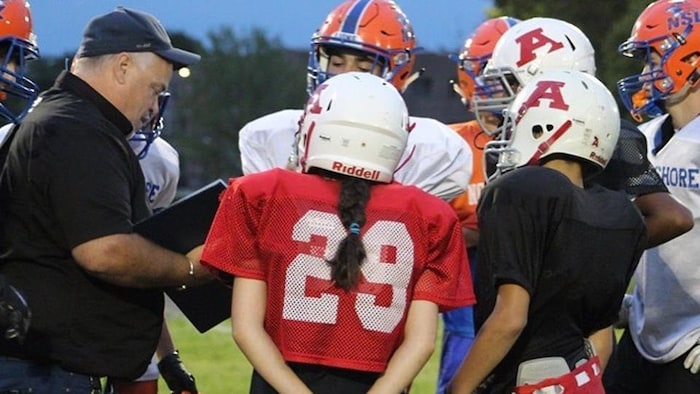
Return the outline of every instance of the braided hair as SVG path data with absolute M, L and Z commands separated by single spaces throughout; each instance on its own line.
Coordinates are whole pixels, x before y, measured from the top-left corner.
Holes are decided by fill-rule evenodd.
M 344 177 L 340 178 L 341 186 L 338 208 L 338 213 L 342 223 L 348 230 L 346 237 L 341 241 L 334 257 L 326 262 L 331 266 L 331 277 L 336 286 L 348 291 L 357 285 L 360 277 L 360 268 L 367 255 L 360 234 L 360 230 L 366 222 L 365 208 L 369 199 L 372 182 L 354 177 Z

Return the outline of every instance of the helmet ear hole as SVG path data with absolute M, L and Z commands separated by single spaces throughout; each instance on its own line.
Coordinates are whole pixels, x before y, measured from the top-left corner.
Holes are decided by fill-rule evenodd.
M 538 125 L 533 126 L 531 130 L 531 133 L 534 139 L 539 139 L 544 133 L 543 129 L 541 125 L 537 124 Z

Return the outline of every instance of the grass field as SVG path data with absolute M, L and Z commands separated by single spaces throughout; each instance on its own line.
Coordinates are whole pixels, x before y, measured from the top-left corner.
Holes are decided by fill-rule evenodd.
M 186 366 L 196 377 L 198 388 L 202 394 L 243 394 L 248 393 L 250 376 L 252 372 L 252 368 L 231 338 L 230 322 L 226 321 L 202 335 L 184 318 L 178 314 L 170 313 L 168 319 L 168 323 L 177 347 Z M 439 345 L 441 338 L 437 340 L 436 349 L 428 363 L 417 377 L 412 388 L 411 394 L 430 394 L 435 393 L 439 363 Z M 159 382 L 159 393 L 170 393 L 162 378 Z M 615 330 L 618 340 L 623 330 Z
M 203 334 L 199 333 L 184 317 L 176 314 L 168 314 L 168 324 L 176 345 L 186 366 L 195 376 L 200 394 L 241 394 L 248 393 L 250 376 L 253 369 L 234 343 L 231 337 L 229 321 L 224 322 Z M 419 394 L 435 393 L 439 358 L 437 349 L 415 382 L 411 393 Z M 162 378 L 159 382 L 159 393 L 170 393 Z

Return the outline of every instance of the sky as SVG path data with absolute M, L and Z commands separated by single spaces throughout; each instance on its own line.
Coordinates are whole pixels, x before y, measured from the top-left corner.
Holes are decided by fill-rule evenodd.
M 311 35 L 320 25 L 328 14 L 341 0 L 119 0 L 29 0 L 34 21 L 34 27 L 41 53 L 51 57 L 75 51 L 80 42 L 84 27 L 92 17 L 108 12 L 118 5 L 139 9 L 155 15 L 163 24 L 168 31 L 181 31 L 207 44 L 207 32 L 215 31 L 224 26 L 231 26 L 237 34 L 244 35 L 254 28 L 260 28 L 267 32 L 269 37 L 279 38 L 284 45 L 291 49 L 306 49 Z M 431 52 L 457 53 L 467 36 L 485 19 L 485 10 L 493 5 L 491 0 L 399 0 L 400 5 L 412 23 L 418 40 L 418 45 Z

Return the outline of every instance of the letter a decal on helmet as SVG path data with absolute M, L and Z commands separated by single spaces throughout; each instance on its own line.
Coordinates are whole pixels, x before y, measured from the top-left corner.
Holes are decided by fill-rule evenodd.
M 518 109 L 518 116 L 516 119 L 516 124 L 518 124 L 524 113 L 526 113 L 529 108 L 541 106 L 540 101 L 544 99 L 549 100 L 549 108 L 555 109 L 559 109 L 564 111 L 569 109 L 569 105 L 564 100 L 561 89 L 565 84 L 564 82 L 547 80 L 537 81 L 535 90 L 529 96 Z
M 536 59 L 535 51 L 540 48 L 546 45 L 550 45 L 550 50 L 546 53 L 550 53 L 564 47 L 564 45 L 543 34 L 543 29 L 539 28 L 528 32 L 517 38 L 514 40 L 520 45 L 520 58 L 516 64 L 519 68 L 520 67 Z

